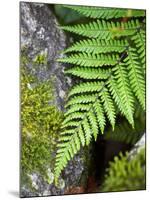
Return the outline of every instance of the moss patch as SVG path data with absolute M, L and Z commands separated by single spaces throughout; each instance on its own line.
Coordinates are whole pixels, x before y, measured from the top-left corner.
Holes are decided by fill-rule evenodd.
M 145 179 L 145 148 L 144 148 L 140 150 L 140 151 L 136 156 L 129 160 L 129 158 L 128 154 L 124 156 L 120 152 L 120 156 L 114 158 L 114 162 L 110 162 L 110 166 L 107 170 L 107 174 L 105 175 L 105 179 L 103 184 L 103 188 L 100 190 L 103 192 L 119 191 L 134 190 L 144 190 L 146 186 Z
M 32 173 L 37 173 L 43 176 L 44 180 L 50 182 L 47 169 L 49 168 L 53 169 L 54 155 L 56 142 L 62 119 L 62 113 L 53 105 L 54 99 L 54 92 L 52 84 L 50 81 L 39 82 L 39 80 L 33 76 L 29 70 L 25 67 L 27 60 L 24 56 L 21 60 L 21 144 L 21 172 L 22 180 L 28 183 L 27 179 L 28 175 Z

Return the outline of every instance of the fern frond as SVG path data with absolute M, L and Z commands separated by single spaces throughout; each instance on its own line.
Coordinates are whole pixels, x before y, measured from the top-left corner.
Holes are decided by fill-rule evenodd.
M 97 100 L 93 107 L 94 107 L 95 114 L 98 122 L 98 124 L 102 133 L 104 132 L 104 130 L 106 122 L 103 108 L 100 101 L 98 100 Z
M 133 119 L 132 115 L 129 115 L 129 113 L 124 104 L 124 99 L 122 97 L 120 92 L 118 88 L 118 85 L 114 77 L 113 76 L 112 74 L 110 78 L 110 80 L 109 78 L 107 85 L 108 83 L 108 87 L 111 94 L 113 98 L 121 113 L 125 116 L 128 121 L 128 122 L 132 124 L 131 121 L 132 123 Z
M 76 104 L 72 106 L 71 107 L 69 110 L 65 111 L 67 112 L 63 115 L 65 115 L 65 117 L 71 113 L 79 111 L 88 111 L 91 106 L 91 104 L 82 104 L 76 105 Z
M 98 125 L 94 110 L 92 107 L 91 113 L 90 111 L 88 114 L 88 119 L 90 123 L 91 130 L 93 134 L 95 141 L 96 141 L 98 133 L 99 133 Z
M 135 49 L 131 48 L 129 48 L 128 53 L 128 57 L 125 59 L 127 67 L 128 67 L 129 71 L 129 76 L 130 82 L 132 89 L 134 92 L 134 93 L 138 99 L 142 106 L 145 111 L 145 83 L 143 73 L 141 69 L 141 64 L 138 60 L 138 55 L 135 51 Z
M 94 55 L 96 54 L 78 53 L 80 54 L 75 54 L 70 56 L 66 58 L 62 58 L 57 60 L 60 62 L 68 63 L 72 64 L 76 64 L 82 66 L 93 67 L 97 67 L 107 65 L 115 65 L 117 60 L 118 60 L 119 56 L 116 54 L 110 55 L 100 54 Z
M 136 106 L 135 104 L 137 100 L 145 109 L 145 85 L 143 67 L 145 67 L 145 32 L 143 29 L 144 25 L 141 16 L 145 16 L 145 11 L 134 10 L 98 8 L 76 6 L 78 7 L 67 6 L 82 14 L 94 18 L 99 18 L 101 19 L 85 24 L 80 24 L 72 26 L 64 26 L 62 29 L 90 38 L 77 42 L 63 52 L 72 54 L 66 57 L 57 60 L 60 62 L 69 63 L 75 65 L 70 68 L 65 70 L 65 73 L 71 75 L 78 77 L 75 84 L 69 92 L 67 103 L 65 107 L 67 109 L 64 115 L 65 118 L 62 124 L 61 137 L 58 144 L 58 151 L 56 156 L 55 173 L 55 179 L 57 180 L 61 172 L 71 158 L 79 151 L 81 147 L 89 144 L 92 138 L 97 139 L 98 134 L 103 134 L 106 126 L 106 122 L 110 122 L 113 130 L 115 129 L 116 115 L 121 113 L 134 128 L 134 114 Z M 123 18 L 118 20 L 111 20 L 107 21 L 102 19 L 120 18 L 122 16 L 126 18 L 131 17 L 135 17 L 136 19 L 132 19 L 125 22 Z M 139 20 L 136 18 L 140 16 Z
M 65 107 L 68 108 L 66 107 L 71 106 L 75 104 L 79 104 L 84 103 L 82 104 L 87 103 L 91 103 L 95 101 L 95 94 L 88 94 L 86 95 L 87 94 L 84 95 L 76 96 L 70 99 L 67 103 Z
M 125 40 L 103 40 L 97 39 L 91 38 L 93 39 L 84 40 L 80 40 L 82 41 L 77 42 L 72 46 L 64 51 L 64 53 L 73 52 L 83 52 L 96 54 L 101 53 L 106 53 L 115 52 L 120 53 L 124 51 L 128 45 L 128 42 Z
M 116 79 L 116 81 L 118 85 L 118 91 L 120 94 L 121 102 L 123 103 L 126 110 L 126 113 L 130 122 L 134 128 L 133 112 L 134 114 L 134 98 L 131 90 L 129 84 L 128 77 L 126 69 L 126 65 L 122 63 L 122 64 L 120 63 L 114 67 L 113 72 L 114 70 L 114 75 Z
M 62 124 L 62 125 L 67 124 L 67 122 L 74 120 L 81 119 L 83 118 L 84 114 L 84 112 L 74 112 L 72 113 L 67 117 L 65 119 Z
M 113 18 L 130 17 L 138 17 L 145 16 L 145 11 L 143 10 L 124 9 L 114 8 L 102 8 L 96 7 L 82 6 L 78 6 L 64 5 L 64 7 L 72 9 L 76 11 L 84 16 L 92 18 L 109 19 Z
M 100 93 L 101 97 L 104 107 L 106 113 L 111 124 L 114 130 L 114 128 L 116 115 L 115 110 L 114 104 L 112 99 L 106 87 L 105 87 L 101 93 L 101 95 Z
M 61 28 L 64 30 L 78 34 L 84 36 L 91 38 L 108 39 L 106 40 L 116 37 L 133 35 L 136 31 L 137 29 L 141 27 L 141 26 L 138 20 L 132 20 L 125 23 L 121 22 L 109 22 L 102 20 L 103 21 L 98 20 L 95 22 L 96 21 L 91 22 L 88 24 L 80 24 L 72 26 L 62 26 Z
M 90 141 L 91 141 L 92 135 L 91 129 L 87 118 L 86 117 L 83 121 L 82 125 L 84 130 L 85 136 L 86 145 L 89 145 Z
M 71 69 L 65 71 L 66 74 L 71 74 L 78 77 L 86 79 L 107 79 L 109 77 L 111 70 L 112 69 L 98 69 L 100 68 L 95 69 L 88 67 L 75 67 Z
M 146 35 L 145 30 L 141 29 L 136 33 L 138 34 L 135 34 L 132 38 L 132 39 L 135 43 L 137 50 L 137 51 L 139 54 L 140 60 L 141 58 L 141 63 L 142 63 L 144 68 L 145 68 L 146 58 L 146 46 L 145 48 L 146 44 Z
M 98 82 L 88 82 L 82 83 L 73 87 L 73 88 L 68 95 L 69 97 L 73 95 L 87 92 L 97 92 L 101 90 L 103 86 L 103 82 L 102 81 L 100 82 L 96 81 Z

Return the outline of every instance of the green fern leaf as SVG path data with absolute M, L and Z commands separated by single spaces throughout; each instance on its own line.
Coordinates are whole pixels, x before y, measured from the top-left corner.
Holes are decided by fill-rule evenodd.
M 128 118 L 133 127 L 134 127 L 133 112 L 134 114 L 134 98 L 131 90 L 129 84 L 128 77 L 125 64 L 119 64 L 115 66 L 113 70 L 114 71 L 115 77 L 117 81 L 118 86 L 118 90 L 120 94 L 121 100 L 123 103 L 126 110 L 126 112 L 128 116 Z
M 103 20 L 102 21 L 98 20 L 95 22 L 91 22 L 88 24 L 82 24 L 71 26 L 66 26 L 60 27 L 64 30 L 78 34 L 84 36 L 92 38 L 107 39 L 107 40 L 116 37 L 133 35 L 136 31 L 141 26 L 138 20 L 132 20 L 125 23 L 121 22 L 115 22 L 117 23 L 112 22 L 108 22 Z
M 101 93 L 100 96 L 101 94 L 102 103 L 103 101 L 104 108 L 109 120 L 110 120 L 110 122 L 114 130 L 115 122 L 115 117 L 116 119 L 115 112 L 115 108 L 111 97 L 106 87 L 105 87 Z
M 86 79 L 107 79 L 109 77 L 111 70 L 112 69 L 103 70 L 105 69 L 93 69 L 89 67 L 75 67 L 71 69 L 65 71 L 66 74 L 71 74 L 78 77 Z
M 71 113 L 68 117 L 66 117 L 62 124 L 63 125 L 70 121 L 78 119 L 82 119 L 84 115 L 84 113 L 82 112 L 75 112 Z
M 93 103 L 95 100 L 95 94 L 88 94 L 86 95 L 82 95 L 71 98 L 67 103 L 65 107 L 68 108 L 66 107 L 71 106 L 75 104 L 79 104 L 83 103 L 81 104 L 88 103 Z
M 95 141 L 96 141 L 98 133 L 99 133 L 97 120 L 95 114 L 94 109 L 92 109 L 91 112 L 88 113 L 88 119 L 90 123 L 91 130 L 93 134 Z
M 65 117 L 70 114 L 74 112 L 83 111 L 81 112 L 88 111 L 91 105 L 92 104 L 78 104 L 80 105 L 76 104 L 72 106 L 71 107 L 69 110 L 68 109 L 64 115 Z
M 114 77 L 111 75 L 110 79 L 108 80 L 108 84 L 109 92 L 110 90 L 112 97 L 113 95 L 113 98 L 121 113 L 125 116 L 129 123 L 131 123 L 132 126 L 133 119 L 132 115 L 129 115 L 129 113 L 124 104 L 124 99 L 122 97 L 120 92 L 118 88 L 118 85 Z
M 135 43 L 136 45 L 137 51 L 141 60 L 142 65 L 143 63 L 143 67 L 145 70 L 146 56 L 146 46 L 145 48 L 146 44 L 146 35 L 145 30 L 141 30 L 141 28 L 137 33 L 137 34 L 132 37 L 132 39 Z
M 82 83 L 73 87 L 73 88 L 68 95 L 69 97 L 73 95 L 87 92 L 97 92 L 101 90 L 103 86 L 103 82 L 102 81 L 100 82 L 96 81 L 98 82 L 90 82 Z
M 65 70 L 65 74 L 78 77 L 74 85 L 68 94 L 68 99 L 65 107 L 66 111 L 64 115 L 65 118 L 62 124 L 61 137 L 58 144 L 58 149 L 56 157 L 55 174 L 56 181 L 57 180 L 61 172 L 71 158 L 79 151 L 81 147 L 89 144 L 93 137 L 96 140 L 99 133 L 104 133 L 106 122 L 110 121 L 113 131 L 115 126 L 116 115 L 121 113 L 134 128 L 134 114 L 137 100 L 145 109 L 145 84 L 143 67 L 145 69 L 145 35 L 144 24 L 140 17 L 145 15 L 145 11 L 134 10 L 82 7 L 66 6 L 71 8 L 86 16 L 93 18 L 100 18 L 100 20 L 96 20 L 87 24 L 80 24 L 72 26 L 65 26 L 61 28 L 79 35 L 89 37 L 89 39 L 80 40 L 64 51 L 64 53 L 72 53 L 68 56 L 57 60 L 58 61 L 75 65 L 77 65 Z M 132 17 L 132 19 L 124 23 L 124 18 L 117 20 L 102 20 L 105 19 L 120 18 L 125 16 L 125 19 Z M 139 20 L 136 18 L 140 16 Z
M 102 134 L 104 131 L 105 126 L 106 122 L 103 108 L 99 100 L 97 100 L 95 104 L 94 102 L 94 109 L 98 123 Z
M 134 92 L 142 106 L 145 111 L 145 83 L 143 73 L 141 69 L 141 64 L 138 60 L 138 56 L 134 49 L 130 48 L 129 48 L 128 52 L 128 56 L 125 60 L 128 68 L 129 68 L 129 77 L 131 86 Z
M 83 121 L 82 125 L 85 133 L 85 137 L 86 145 L 89 145 L 90 141 L 91 141 L 92 135 L 89 123 L 86 117 Z
M 92 38 L 94 39 L 82 40 L 80 41 L 75 43 L 72 47 L 68 48 L 64 51 L 64 53 L 73 52 L 83 52 L 96 54 L 101 53 L 115 52 L 120 53 L 124 51 L 128 45 L 128 42 L 125 40 L 104 40 L 96 39 Z
M 111 8 L 101 8 L 97 7 L 81 6 L 76 6 L 64 5 L 64 7 L 72 9 L 83 15 L 87 17 L 93 18 L 108 19 L 114 18 L 129 17 L 138 17 L 145 16 L 145 11 L 143 10 L 135 10 L 127 9 Z
M 97 54 L 98 55 L 93 54 L 81 53 L 79 54 L 75 54 L 70 56 L 66 58 L 58 59 L 59 62 L 69 63 L 72 64 L 76 64 L 81 66 L 94 67 L 98 67 L 106 65 L 115 65 L 119 57 L 119 56 L 115 54 L 111 55 Z

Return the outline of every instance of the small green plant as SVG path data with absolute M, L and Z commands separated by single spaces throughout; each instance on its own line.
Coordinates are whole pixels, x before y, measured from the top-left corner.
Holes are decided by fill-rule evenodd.
M 109 167 L 106 171 L 105 179 L 102 188 L 101 186 L 101 191 L 104 192 L 118 191 L 133 190 L 144 190 L 146 186 L 145 180 L 146 182 L 145 171 L 145 148 L 144 148 L 140 150 L 140 152 L 134 157 L 129 159 L 129 157 L 128 153 L 125 155 L 124 156 L 121 152 L 120 155 L 117 157 L 115 157 L 113 162 L 110 162 L 110 166 Z
M 111 124 L 113 131 L 115 126 L 117 115 L 120 114 L 127 119 L 128 123 L 134 128 L 134 114 L 138 103 L 145 111 L 145 11 L 141 10 L 134 10 L 102 8 L 78 6 L 64 6 L 78 12 L 84 16 L 95 20 L 93 20 L 86 24 L 79 24 L 71 26 L 66 26 L 60 27 L 64 30 L 77 34 L 81 36 L 81 40 L 76 42 L 70 47 L 63 52 L 68 55 L 58 60 L 60 62 L 68 63 L 72 65 L 65 70 L 66 75 L 75 76 L 77 79 L 73 87 L 70 89 L 66 106 L 65 118 L 62 124 L 59 141 L 57 146 L 58 148 L 55 167 L 55 178 L 56 182 L 62 171 L 67 164 L 82 147 L 89 144 L 93 138 L 96 140 L 99 133 L 103 134 L 105 129 L 108 124 Z
M 50 182 L 48 174 L 48 168 L 52 169 L 54 160 L 54 155 L 52 158 L 52 154 L 55 150 L 56 146 L 56 142 L 58 135 L 59 130 L 62 119 L 62 114 L 53 104 L 54 99 L 52 83 L 49 81 L 38 82 L 40 81 L 32 75 L 29 70 L 25 67 L 27 59 L 23 57 L 21 64 L 21 142 L 22 146 L 21 151 L 21 170 L 22 180 L 26 180 L 30 181 L 29 177 L 32 173 L 36 173 L 41 175 L 44 179 Z

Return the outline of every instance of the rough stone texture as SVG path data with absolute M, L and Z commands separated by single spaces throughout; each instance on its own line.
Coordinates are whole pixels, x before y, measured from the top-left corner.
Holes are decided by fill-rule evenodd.
M 46 79 L 53 78 L 55 86 L 56 92 L 56 103 L 59 108 L 63 110 L 63 105 L 64 101 L 65 93 L 71 83 L 70 79 L 64 76 L 63 72 L 64 70 L 64 66 L 55 60 L 61 56 L 60 51 L 66 47 L 68 41 L 65 35 L 58 27 L 58 23 L 55 17 L 52 12 L 46 4 L 34 3 L 23 3 L 23 1 L 20 5 L 20 9 L 21 33 L 21 49 L 25 50 L 27 55 L 30 59 L 34 61 L 37 55 L 42 55 L 46 56 L 47 62 L 44 66 L 37 68 L 35 72 L 38 78 L 42 79 Z M 32 69 L 32 66 L 29 62 L 28 67 Z
M 34 67 L 33 73 L 36 75 L 39 80 L 52 79 L 54 84 L 56 101 L 55 103 L 58 108 L 63 111 L 64 100 L 66 95 L 66 92 L 71 84 L 71 80 L 63 75 L 64 67 L 62 64 L 56 62 L 56 59 L 61 56 L 60 51 L 64 49 L 67 45 L 68 37 L 67 39 L 65 35 L 58 27 L 58 23 L 54 15 L 50 9 L 46 4 L 36 3 L 30 3 L 20 2 L 20 17 L 21 39 L 21 52 L 25 51 L 30 60 L 34 61 L 37 55 L 46 55 L 47 62 L 40 66 Z M 65 187 L 60 188 L 56 188 L 53 184 L 49 184 L 43 181 L 39 174 L 32 174 L 32 184 L 36 190 L 33 191 L 22 182 L 21 185 L 20 196 L 23 197 L 38 196 L 57 195 L 64 194 L 66 189 L 71 186 L 80 186 L 81 179 L 86 179 L 85 171 L 87 171 L 87 156 L 89 160 L 90 155 L 85 155 L 85 150 L 81 150 L 79 154 L 71 161 L 64 172 L 63 177 L 65 181 Z M 33 69 L 32 62 L 27 63 L 27 68 Z M 63 186 L 64 184 L 63 180 L 59 180 L 62 181 L 61 186 Z
M 131 150 L 129 154 L 129 159 L 133 159 L 131 158 L 138 154 L 141 149 L 145 147 L 146 141 L 145 143 L 146 135 L 145 133 L 144 133 L 140 140 L 137 142 Z

